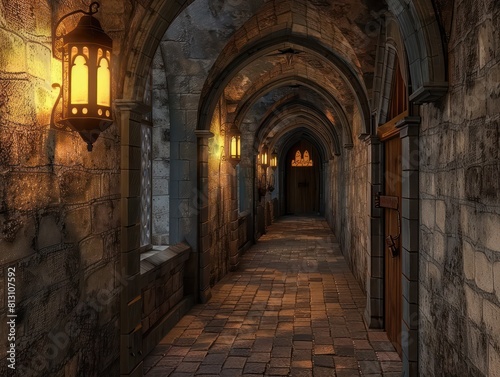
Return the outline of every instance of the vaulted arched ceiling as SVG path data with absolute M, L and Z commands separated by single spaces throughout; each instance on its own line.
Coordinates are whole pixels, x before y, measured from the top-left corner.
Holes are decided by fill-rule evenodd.
M 429 47 L 429 38 L 436 26 L 435 20 L 429 16 L 429 0 L 410 1 L 402 0 L 374 1 L 370 0 L 337 2 L 332 0 L 257 0 L 249 2 L 241 0 L 203 0 L 170 2 L 159 0 L 150 0 L 147 7 L 136 12 L 147 21 L 133 20 L 138 25 L 144 25 L 130 42 L 135 46 L 142 40 L 143 44 L 131 53 L 127 64 L 130 75 L 125 76 L 123 92 L 138 97 L 148 69 L 140 64 L 152 59 L 152 49 L 158 46 L 164 63 L 170 108 L 196 115 L 198 129 L 210 129 L 217 104 L 226 103 L 225 109 L 238 127 L 254 134 L 258 142 L 277 142 L 268 138 L 283 134 L 283 122 L 299 127 L 309 127 L 331 143 L 331 152 L 341 154 L 343 148 L 352 146 L 354 137 L 370 133 L 371 105 L 378 36 L 389 18 L 405 23 L 401 28 L 401 34 L 406 48 L 412 48 L 409 58 L 410 72 L 420 87 L 413 87 L 419 99 L 432 98 L 439 95 L 444 72 L 432 65 L 440 62 L 441 49 Z M 263 126 L 266 132 L 259 136 L 258 132 Z M 287 104 L 280 107 L 276 103 Z
M 312 107 L 316 114 L 322 114 L 326 122 L 316 121 L 324 130 L 325 134 L 334 135 L 329 141 L 332 146 L 332 154 L 339 154 L 340 145 L 352 146 L 352 121 L 357 116 L 361 121 L 354 133 L 369 133 L 369 119 L 370 115 L 369 94 L 374 67 L 375 53 L 375 43 L 366 26 L 369 22 L 371 9 L 364 3 L 356 3 L 343 10 L 343 17 L 337 17 L 340 8 L 332 2 L 284 1 L 272 1 L 263 5 L 255 15 L 247 20 L 226 43 L 210 70 L 201 93 L 201 101 L 198 110 L 199 128 L 206 128 L 211 124 L 212 114 L 221 97 L 233 105 L 234 121 L 239 128 L 251 124 L 250 119 L 254 119 L 253 123 L 264 123 L 279 128 L 281 123 L 297 123 L 297 109 L 292 117 L 289 110 L 286 115 L 276 111 L 277 107 L 267 105 L 274 110 L 268 115 L 263 114 L 262 105 L 266 103 L 270 93 L 281 91 L 283 96 L 289 95 L 295 86 L 301 85 L 302 99 L 295 103 L 295 107 L 302 107 L 302 113 L 310 115 Z M 282 133 L 270 129 L 267 133 L 277 135 Z M 310 124 L 312 128 L 314 123 L 310 119 L 300 126 Z M 327 120 L 327 114 L 331 117 L 333 121 Z

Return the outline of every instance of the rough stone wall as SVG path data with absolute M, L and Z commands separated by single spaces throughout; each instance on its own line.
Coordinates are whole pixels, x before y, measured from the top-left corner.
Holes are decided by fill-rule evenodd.
M 159 253 L 151 258 L 147 258 L 145 263 L 142 264 L 141 279 L 141 287 L 143 300 L 142 319 L 143 335 L 148 333 L 171 309 L 181 301 L 184 295 L 184 289 L 185 263 L 191 250 L 182 250 L 180 246 L 173 246 L 172 249 L 168 249 Z
M 420 259 L 420 374 L 427 376 L 460 375 L 475 376 L 500 376 L 500 165 L 499 161 L 500 129 L 499 125 L 500 57 L 498 50 L 500 46 L 500 8 L 497 1 L 490 0 L 481 2 L 455 1 L 455 17 L 449 45 L 449 93 L 441 104 L 423 106 L 420 140 L 420 188 L 421 196 Z
M 164 60 L 162 56 L 162 50 L 158 49 L 153 60 L 152 69 L 152 118 L 153 122 L 152 149 L 153 166 L 152 179 L 153 212 L 152 225 L 152 243 L 155 245 L 166 245 L 170 243 L 169 231 L 170 217 L 170 139 L 170 118 L 168 89 L 165 71 Z
M 160 44 L 167 83 L 170 125 L 170 165 L 171 169 L 170 182 L 170 242 L 180 242 L 184 236 L 190 245 L 196 245 L 197 213 L 197 204 L 200 198 L 197 189 L 196 165 L 197 141 L 195 135 L 201 91 L 214 62 L 235 30 L 242 25 L 252 15 L 250 10 L 255 4 L 223 2 L 198 1 L 189 6 L 170 26 Z M 221 161 L 221 148 L 224 144 L 220 129 L 219 109 L 215 109 L 211 131 L 216 135 L 209 141 L 209 202 L 211 243 L 212 285 L 223 277 L 229 268 L 229 240 L 230 204 L 231 190 L 237 188 L 231 186 L 231 175 L 236 173 L 229 163 Z M 223 103 L 223 126 L 227 112 Z
M 244 252 L 244 248 L 248 246 L 248 242 L 252 239 L 251 231 L 252 231 L 251 225 L 252 219 L 251 214 L 247 212 L 245 216 L 240 216 L 238 220 L 238 249 L 240 253 Z
M 369 212 L 367 192 L 366 188 L 368 184 L 367 155 L 367 145 L 355 137 L 353 149 L 342 149 L 342 155 L 331 160 L 325 167 L 326 171 L 327 187 L 325 191 L 325 197 L 326 205 L 325 216 L 339 241 L 343 253 L 355 276 L 358 280 L 362 289 L 366 291 L 369 262 L 369 255 L 368 242 L 369 238 L 368 225 L 368 218 Z M 353 124 L 353 135 L 358 135 L 361 130 L 359 114 L 355 112 Z
M 0 318 L 6 318 L 6 269 L 13 267 L 16 272 L 16 345 L 17 375 L 79 375 L 118 374 L 119 331 L 118 326 L 119 304 L 118 297 L 123 284 L 118 271 L 120 199 L 119 175 L 120 151 L 115 125 L 103 133 L 96 143 L 92 153 L 87 152 L 85 144 L 76 133 L 49 129 L 50 115 L 57 93 L 50 88 L 52 83 L 61 81 L 61 63 L 52 58 L 51 23 L 67 12 L 80 8 L 82 2 L 66 1 L 62 4 L 46 1 L 0 1 L 0 8 L 0 297 Z M 6 325 L 0 327 L 0 376 L 10 375 L 6 364 Z M 115 31 L 123 30 L 123 21 L 118 14 L 107 13 Z M 103 21 L 103 28 L 110 25 Z
M 229 161 L 224 161 L 225 151 L 224 153 L 225 144 L 224 137 L 221 133 L 221 129 L 229 129 L 226 121 L 227 115 L 227 110 L 224 101 L 221 101 L 217 107 L 214 116 L 211 127 L 211 132 L 215 135 L 209 142 L 209 219 L 211 239 L 211 264 L 210 283 L 212 286 L 229 272 L 230 240 L 231 202 L 231 189 L 237 189 L 232 187 L 235 172 Z

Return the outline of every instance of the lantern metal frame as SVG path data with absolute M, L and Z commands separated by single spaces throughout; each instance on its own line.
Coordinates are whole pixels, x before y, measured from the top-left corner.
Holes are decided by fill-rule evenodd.
M 278 155 L 275 148 L 271 154 L 270 159 L 270 166 L 274 171 L 277 167 L 277 163 Z
M 268 149 L 266 145 L 265 145 L 261 148 L 261 152 L 259 154 L 259 162 L 261 166 L 265 169 L 269 166 L 268 151 Z
M 111 69 L 112 39 L 105 33 L 97 19 L 93 15 L 97 13 L 101 4 L 97 2 L 91 2 L 88 11 L 76 10 L 69 13 L 60 18 L 53 28 L 52 51 L 54 57 L 62 61 L 62 84 L 52 84 L 54 89 L 59 88 L 59 93 L 52 110 L 50 123 L 52 128 L 59 129 L 69 129 L 78 132 L 87 145 L 87 150 L 92 151 L 94 143 L 102 132 L 113 123 L 112 108 Z M 83 14 L 75 28 L 69 32 L 59 34 L 58 30 L 64 20 L 77 14 Z M 62 99 L 62 109 L 60 117 L 56 121 L 56 111 Z M 77 94 L 84 97 L 78 99 Z

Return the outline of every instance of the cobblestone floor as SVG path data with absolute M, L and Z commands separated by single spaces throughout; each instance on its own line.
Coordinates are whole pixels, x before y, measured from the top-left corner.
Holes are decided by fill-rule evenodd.
M 383 331 L 367 330 L 362 317 L 366 299 L 345 262 L 335 238 L 322 218 L 285 217 L 272 225 L 258 243 L 244 254 L 239 271 L 229 274 L 212 289 L 213 297 L 209 303 L 195 306 L 161 342 L 145 360 L 144 372 L 147 377 L 168 376 L 172 377 L 189 376 L 291 376 L 295 377 L 368 376 L 401 376 L 401 361 Z

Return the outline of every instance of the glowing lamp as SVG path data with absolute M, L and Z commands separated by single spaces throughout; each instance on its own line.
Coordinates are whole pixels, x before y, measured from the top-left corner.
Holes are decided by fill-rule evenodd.
M 277 165 L 277 153 L 275 149 L 271 155 L 270 162 L 270 166 L 271 168 L 276 169 Z
M 229 160 L 232 165 L 235 166 L 240 162 L 241 158 L 241 134 L 238 128 L 233 124 L 228 134 L 229 140 Z
M 100 133 L 109 127 L 113 123 L 111 104 L 111 70 L 112 40 L 103 30 L 98 20 L 92 16 L 98 11 L 99 5 L 96 1 L 90 5 L 88 13 L 81 10 L 72 12 L 62 17 L 56 25 L 55 31 L 65 18 L 78 13 L 84 13 L 75 29 L 64 35 L 56 36 L 56 39 L 62 39 L 62 48 L 58 51 L 55 47 L 55 39 L 53 49 L 54 55 L 62 60 L 62 71 L 63 75 L 60 95 L 54 107 L 55 108 L 62 97 L 62 116 L 58 123 L 78 132 L 87 144 L 88 151 L 92 151 L 93 145 Z M 60 56 L 56 56 L 56 52 L 60 53 Z M 53 87 L 59 87 L 55 83 Z
M 262 167 L 266 168 L 269 164 L 268 159 L 268 150 L 267 146 L 263 146 L 263 147 L 260 154 L 260 162 L 262 166 Z

